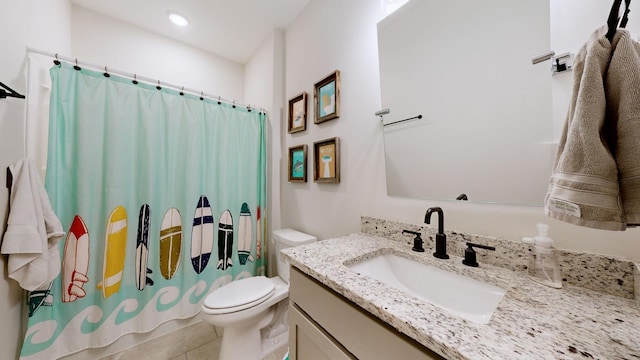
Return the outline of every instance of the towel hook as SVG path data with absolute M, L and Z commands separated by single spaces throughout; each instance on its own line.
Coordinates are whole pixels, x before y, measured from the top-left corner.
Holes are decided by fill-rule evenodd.
M 629 4 L 630 6 L 630 0 L 626 0 L 625 5 L 625 10 L 622 18 L 620 23 L 620 27 L 625 29 L 628 21 L 628 15 L 630 11 Z
M 614 0 L 607 20 L 608 30 L 606 37 L 610 42 L 613 41 L 614 36 L 616 32 L 618 25 L 622 28 L 626 27 L 628 19 L 630 0 L 625 0 L 625 10 L 621 21 L 619 15 L 619 11 L 622 0 Z
M 6 186 L 10 193 L 12 186 L 13 182 L 13 178 L 12 173 L 9 166 L 6 169 Z

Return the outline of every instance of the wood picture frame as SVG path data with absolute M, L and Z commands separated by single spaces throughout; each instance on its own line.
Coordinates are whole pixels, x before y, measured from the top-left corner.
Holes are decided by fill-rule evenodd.
M 306 130 L 307 124 L 307 94 L 308 93 L 304 92 L 289 100 L 288 113 L 288 133 L 294 133 Z
M 288 151 L 288 182 L 307 182 L 307 145 L 303 144 L 298 146 L 290 147 Z
M 314 85 L 314 94 L 315 116 L 314 123 L 317 124 L 340 117 L 340 71 L 337 70 Z
M 338 137 L 334 137 L 316 142 L 314 142 L 314 182 L 321 183 L 340 183 L 340 140 Z

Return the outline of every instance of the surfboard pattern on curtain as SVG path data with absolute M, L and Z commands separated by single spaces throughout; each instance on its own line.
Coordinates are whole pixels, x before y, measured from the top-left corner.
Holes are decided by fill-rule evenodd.
M 30 294 L 30 317 L 20 359 L 46 359 L 57 358 L 89 348 L 106 346 L 126 334 L 151 331 L 163 322 L 196 316 L 207 293 L 233 280 L 265 273 L 263 221 L 266 204 L 266 157 L 265 114 L 193 96 L 146 84 L 133 84 L 130 80 L 84 69 L 78 71 L 64 63 L 50 69 L 53 84 L 51 100 L 49 146 L 46 186 L 53 207 L 69 233 L 65 243 L 58 244 L 64 272 L 47 289 Z M 247 209 L 262 209 L 253 214 Z

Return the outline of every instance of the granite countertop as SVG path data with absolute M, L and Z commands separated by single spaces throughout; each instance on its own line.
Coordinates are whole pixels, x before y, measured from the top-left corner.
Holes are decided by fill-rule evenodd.
M 634 299 L 628 299 L 566 284 L 562 289 L 553 289 L 534 282 L 523 272 L 518 272 L 480 263 L 479 269 L 462 265 L 460 257 L 453 256 L 448 260 L 435 259 L 429 252 L 421 253 L 413 252 L 406 244 L 380 237 L 359 233 L 282 250 L 292 265 L 431 350 L 449 359 L 640 359 L 640 310 Z M 487 325 L 470 322 L 417 298 L 363 275 L 359 275 L 345 266 L 383 253 L 394 253 L 430 265 L 461 274 L 502 287 L 507 291 Z

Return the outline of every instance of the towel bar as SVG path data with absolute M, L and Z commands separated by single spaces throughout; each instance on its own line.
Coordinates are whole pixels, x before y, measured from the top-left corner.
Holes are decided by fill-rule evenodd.
M 544 53 L 537 55 L 532 58 L 532 64 L 537 64 L 548 60 L 552 61 L 551 71 L 555 74 L 569 70 L 572 68 L 573 56 L 570 52 L 566 52 L 562 54 L 556 56 L 555 51 L 549 51 Z
M 385 126 L 396 124 L 407 121 L 417 119 L 422 119 L 422 115 L 420 113 L 419 115 L 409 118 L 385 124 L 383 124 L 383 128 Z

